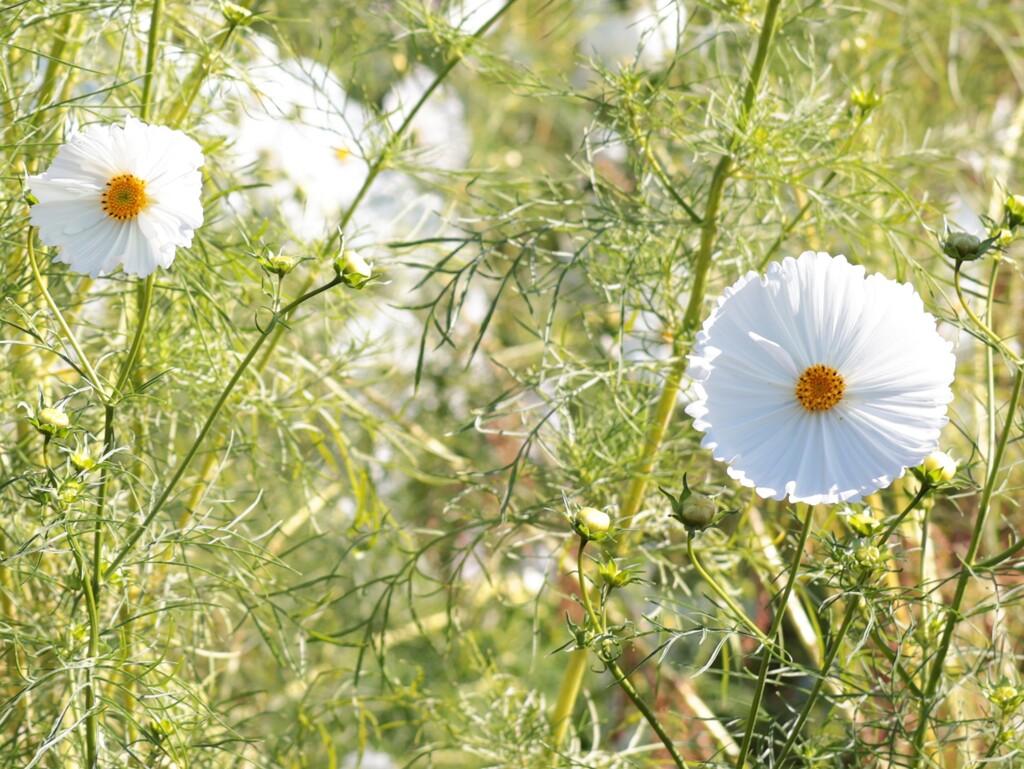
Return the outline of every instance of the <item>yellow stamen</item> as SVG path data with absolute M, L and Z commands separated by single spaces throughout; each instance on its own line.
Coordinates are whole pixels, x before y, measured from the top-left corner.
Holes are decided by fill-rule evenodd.
M 822 364 L 815 364 L 804 370 L 797 381 L 795 389 L 796 400 L 807 410 L 812 412 L 825 411 L 831 409 L 841 401 L 845 390 L 845 382 L 842 376 L 834 369 Z
M 149 202 L 145 190 L 145 182 L 130 174 L 121 174 L 108 181 L 107 186 L 101 197 L 101 204 L 104 212 L 113 219 L 121 222 L 136 218 Z

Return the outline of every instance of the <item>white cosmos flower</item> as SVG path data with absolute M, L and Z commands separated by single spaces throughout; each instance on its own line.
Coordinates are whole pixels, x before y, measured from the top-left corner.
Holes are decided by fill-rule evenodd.
M 146 124 L 129 116 L 123 128 L 115 125 L 91 125 L 79 132 L 60 148 L 55 158 L 44 174 L 29 177 L 30 190 L 38 202 L 31 207 L 31 223 L 39 228 L 41 238 L 46 245 L 61 247 L 54 260 L 69 264 L 73 270 L 95 277 L 122 266 L 129 275 L 148 276 L 158 265 L 167 269 L 174 260 L 176 246 L 190 246 L 195 229 L 203 223 L 200 168 L 204 161 L 199 145 L 180 131 Z
M 808 252 L 770 265 L 764 278 L 751 271 L 725 291 L 697 337 L 688 372 L 695 382 L 696 400 L 687 407 L 697 429 L 706 433 L 702 443 L 717 459 L 729 463 L 728 474 L 765 497 L 817 504 L 853 500 L 886 486 L 910 466 L 916 466 L 935 449 L 949 403 L 955 358 L 913 288 L 876 274 L 866 277 L 864 268 L 825 253 Z

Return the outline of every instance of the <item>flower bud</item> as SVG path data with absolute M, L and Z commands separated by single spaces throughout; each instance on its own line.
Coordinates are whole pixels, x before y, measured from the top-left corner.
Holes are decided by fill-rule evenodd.
M 942 244 L 943 251 L 949 257 L 958 261 L 973 261 L 981 257 L 987 249 L 978 237 L 969 233 L 959 232 L 950 235 Z
M 685 474 L 683 480 L 683 490 L 677 497 L 663 487 L 658 488 L 671 502 L 672 511 L 670 515 L 691 530 L 702 530 L 713 524 L 720 518 L 716 502 L 710 497 L 689 488 Z M 728 511 L 724 514 L 736 511 Z
M 254 19 L 254 14 L 247 9 L 228 0 L 222 0 L 221 5 L 221 12 L 227 21 L 231 24 L 237 26 L 248 26 Z
M 259 262 L 264 269 L 269 273 L 282 277 L 288 274 L 296 267 L 299 262 L 299 258 L 289 255 L 284 254 L 283 250 L 275 254 L 272 250 L 267 250 L 263 255 L 258 257 Z
M 936 450 L 926 457 L 920 468 L 928 480 L 933 483 L 949 483 L 955 476 L 957 468 L 957 463 L 947 453 Z
M 83 484 L 73 480 L 65 482 L 58 491 L 58 500 L 65 506 L 70 506 L 79 496 L 83 489 Z
M 848 526 L 858 535 L 864 537 L 870 536 L 880 528 L 881 524 L 870 512 L 863 512 L 851 515 L 847 519 Z
M 714 519 L 717 509 L 715 502 L 707 495 L 697 492 L 692 492 L 686 499 L 680 500 L 681 503 L 677 518 L 688 527 L 701 528 L 708 526 Z
M 881 103 L 882 98 L 874 89 L 868 88 L 854 88 L 850 96 L 851 103 L 864 117 Z
M 334 259 L 334 267 L 336 272 L 347 286 L 358 289 L 363 288 L 372 276 L 372 270 L 370 265 L 362 256 L 351 250 L 345 250 Z
M 96 464 L 95 460 L 87 449 L 83 448 L 78 448 L 70 453 L 69 458 L 73 467 L 80 472 L 86 472 L 94 468 Z
M 41 430 L 44 426 L 50 428 L 51 435 L 55 430 L 62 430 L 68 428 L 70 424 L 69 416 L 60 408 L 47 407 L 40 410 L 37 416 Z
M 873 570 L 881 568 L 885 565 L 886 560 L 878 546 L 865 544 L 858 547 L 853 554 L 853 558 L 859 566 L 865 569 Z
M 1011 714 L 1018 710 L 1024 702 L 1024 689 L 1019 688 L 1008 684 L 1004 684 L 993 689 L 988 695 L 988 699 L 997 707 L 1005 713 Z
M 1008 195 L 1004 203 L 1004 210 L 1006 226 L 1012 230 L 1024 223 L 1024 196 L 1018 195 Z
M 580 535 L 589 539 L 595 539 L 607 534 L 611 526 L 611 518 L 607 513 L 591 507 L 583 507 L 577 512 L 574 527 Z
M 990 234 L 998 248 L 1004 249 L 1010 245 L 1013 241 L 1013 233 L 1011 229 L 1003 228 L 994 228 Z
M 620 588 L 635 582 L 641 582 L 645 581 L 636 576 L 636 569 L 632 567 L 620 568 L 614 559 L 609 558 L 608 560 L 600 565 L 598 572 L 600 583 L 609 590 L 615 588 Z

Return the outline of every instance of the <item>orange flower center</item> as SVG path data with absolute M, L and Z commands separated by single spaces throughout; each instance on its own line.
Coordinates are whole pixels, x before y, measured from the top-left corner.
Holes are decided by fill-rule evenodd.
M 134 220 L 149 202 L 145 190 L 145 182 L 129 174 L 121 174 L 109 180 L 101 197 L 101 203 L 103 211 L 112 218 L 118 221 Z
M 842 376 L 834 369 L 822 364 L 814 364 L 803 371 L 797 381 L 795 389 L 796 400 L 809 412 L 828 411 L 840 402 L 845 390 L 845 382 Z

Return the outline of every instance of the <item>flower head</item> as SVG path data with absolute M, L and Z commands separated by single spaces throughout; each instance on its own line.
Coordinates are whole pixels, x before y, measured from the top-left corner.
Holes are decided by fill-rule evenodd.
M 696 400 L 687 407 L 697 429 L 706 433 L 702 443 L 718 459 L 729 463 L 728 474 L 765 497 L 818 504 L 853 500 L 886 486 L 935 450 L 950 400 L 955 358 L 913 288 L 876 274 L 866 277 L 864 269 L 825 253 L 808 252 L 770 265 L 764 279 L 751 272 L 725 291 L 697 337 L 688 372 L 695 381 Z
M 115 125 L 92 125 L 79 132 L 60 148 L 54 160 L 43 174 L 29 177 L 30 190 L 38 202 L 31 209 L 31 223 L 39 227 L 41 239 L 48 245 L 61 247 L 55 259 L 91 276 L 112 272 L 121 264 L 128 275 L 148 276 L 158 265 L 167 269 L 174 260 L 176 247 L 191 245 L 194 230 L 203 223 L 203 211 L 200 199 L 203 156 L 198 144 L 181 132 L 165 127 L 148 125 L 129 116 L 123 128 Z

